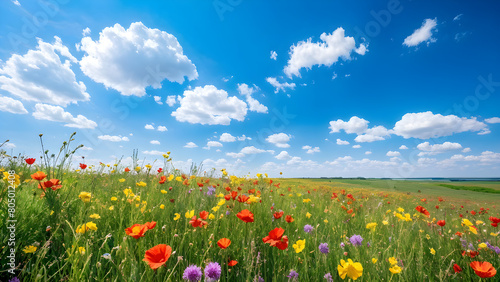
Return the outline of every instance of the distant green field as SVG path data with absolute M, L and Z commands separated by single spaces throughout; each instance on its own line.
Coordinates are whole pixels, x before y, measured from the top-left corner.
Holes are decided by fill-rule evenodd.
M 373 189 L 377 191 L 396 192 L 415 194 L 420 194 L 424 197 L 431 196 L 438 196 L 458 199 L 479 201 L 492 202 L 500 201 L 500 182 L 488 181 L 466 182 L 448 182 L 426 181 L 379 179 L 284 179 L 281 181 L 283 185 L 308 186 L 339 188 L 358 188 Z

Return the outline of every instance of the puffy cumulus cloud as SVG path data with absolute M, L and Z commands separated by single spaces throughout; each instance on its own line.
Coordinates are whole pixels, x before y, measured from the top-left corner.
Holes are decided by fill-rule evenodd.
M 145 127 L 145 129 L 152 130 L 156 129 L 155 128 L 152 124 L 146 124 Z
M 394 134 L 401 136 L 407 139 L 412 138 L 425 139 L 449 136 L 455 133 L 468 132 L 466 131 L 488 133 L 489 131 L 486 124 L 477 120 L 475 117 L 469 118 L 460 118 L 454 115 L 450 115 L 444 116 L 440 114 L 434 114 L 430 111 L 425 112 L 415 113 L 408 113 L 404 115 L 400 121 L 396 122 L 393 131 Z
M 287 151 L 282 151 L 277 155 L 275 157 L 276 159 L 281 160 L 287 160 L 292 158 Z
M 367 129 L 364 134 L 360 135 L 358 135 L 355 139 L 355 141 L 359 143 L 366 142 L 371 142 L 385 140 L 385 137 L 390 135 L 391 131 L 382 126 L 375 126 L 375 127 Z
M 58 106 L 54 106 L 45 104 L 35 104 L 35 110 L 32 115 L 36 119 L 40 120 L 44 120 L 67 123 L 63 126 L 84 129 L 93 129 L 97 127 L 97 123 L 93 121 L 88 119 L 82 115 L 78 115 L 75 117 L 70 113 L 65 111 L 62 107 Z
M 388 151 L 386 154 L 386 156 L 392 157 L 396 157 L 401 155 L 400 152 L 396 151 Z
M 401 150 L 406 150 L 409 148 L 405 145 L 402 145 L 398 148 Z
M 94 41 L 88 36 L 83 38 L 78 48 L 86 53 L 80 62 L 81 69 L 85 75 L 108 88 L 112 88 L 127 96 L 133 95 L 142 96 L 146 94 L 146 87 L 161 88 L 161 82 L 166 79 L 172 82 L 183 83 L 186 76 L 190 81 L 199 77 L 195 66 L 187 56 L 183 54 L 182 47 L 173 35 L 161 30 L 148 28 L 141 22 L 134 22 L 127 30 L 119 24 L 103 29 L 100 33 L 99 39 Z
M 306 150 L 306 153 L 311 154 L 320 152 L 320 148 L 318 147 L 314 147 L 307 145 L 306 145 L 301 148 L 304 150 Z
M 250 137 L 248 137 L 244 135 L 240 136 L 238 136 L 237 139 L 239 141 L 252 140 L 252 138 Z
M 152 140 L 151 139 L 150 144 L 156 145 L 160 145 L 160 141 L 156 140 Z
M 333 161 L 326 161 L 325 164 L 332 165 L 338 165 L 344 162 L 347 162 L 352 160 L 352 157 L 350 156 L 346 156 L 342 157 L 338 157 Z
M 129 138 L 127 137 L 122 137 L 121 135 L 117 136 L 103 135 L 99 136 L 98 135 L 98 139 L 106 141 L 116 142 L 129 141 Z
M 261 113 L 268 113 L 268 108 L 252 97 L 253 93 L 259 90 L 259 89 L 255 84 L 253 87 L 249 87 L 247 84 L 243 83 L 242 84 L 238 84 L 238 90 L 240 94 L 246 97 L 246 101 L 248 105 L 250 111 Z
M 270 50 L 270 59 L 275 60 L 276 60 L 278 55 L 277 52 L 276 52 L 272 50 L 271 52 Z
M 0 88 L 24 100 L 51 104 L 63 106 L 81 101 L 90 101 L 90 96 L 86 91 L 86 87 L 82 81 L 78 82 L 71 68 L 71 64 L 77 62 L 77 60 L 62 43 L 61 38 L 55 37 L 55 41 L 52 45 L 38 38 L 38 45 L 35 50 L 30 50 L 23 56 L 15 54 L 10 57 L 0 69 Z
M 183 122 L 195 123 L 213 125 L 229 125 L 232 119 L 239 121 L 243 121 L 247 113 L 247 104 L 243 101 L 233 96 L 228 98 L 228 93 L 224 90 L 220 90 L 212 85 L 207 85 L 203 87 L 197 87 L 193 90 L 186 90 L 180 100 L 180 105 L 172 114 L 178 121 Z
M 490 118 L 483 120 L 487 123 L 493 124 L 500 123 L 500 118 L 498 117 L 494 117 Z
M 351 147 L 357 149 L 362 147 L 360 146 L 362 145 L 357 144 L 358 145 L 354 145 Z
M 271 143 L 280 148 L 287 148 L 291 146 L 287 143 L 290 141 L 291 137 L 292 136 L 284 133 L 276 133 L 278 134 L 273 134 L 268 136 L 266 139 L 267 142 Z
M 153 97 L 155 102 L 160 105 L 163 105 L 163 101 L 162 103 L 161 98 L 160 96 L 155 96 Z
M 421 27 L 417 29 L 409 36 L 404 39 L 403 45 L 410 47 L 416 46 L 426 41 L 428 46 L 431 43 L 436 42 L 436 39 L 431 36 L 433 36 L 433 32 L 437 32 L 437 20 L 436 18 L 434 19 L 425 19 Z
M 337 139 L 336 142 L 337 145 L 348 145 L 351 144 L 347 141 L 339 139 Z
M 431 165 L 432 164 L 436 163 L 437 159 L 435 158 L 419 158 L 417 161 L 418 165 L 423 166 Z
M 471 151 L 471 148 L 467 147 L 468 148 L 464 148 L 462 151 L 463 153 L 467 153 Z
M 484 151 L 479 155 L 469 155 L 465 156 L 461 154 L 458 154 L 454 155 L 448 159 L 443 160 L 437 163 L 445 167 L 457 165 L 456 164 L 456 162 L 477 162 L 482 165 L 489 165 L 493 164 L 500 163 L 500 153 L 496 153 L 491 151 Z
M 453 150 L 457 150 L 462 148 L 462 145 L 458 143 L 446 142 L 442 144 L 436 144 L 432 145 L 428 142 L 424 142 L 417 145 L 417 149 L 423 151 L 419 153 L 418 156 L 430 155 L 434 155 L 448 151 Z
M 365 132 L 368 128 L 369 121 L 365 120 L 356 116 L 352 116 L 347 122 L 340 119 L 336 121 L 330 121 L 330 125 L 329 129 L 331 130 L 330 133 L 337 133 L 343 130 L 347 133 L 349 134 L 353 133 L 357 134 L 361 134 Z
M 254 146 L 249 146 L 242 148 L 239 153 L 231 152 L 225 154 L 228 156 L 234 158 L 241 158 L 247 155 L 257 154 L 264 153 L 268 153 L 273 154 L 275 153 L 274 150 L 267 150 L 259 149 Z
M 167 153 L 165 152 L 164 152 L 156 150 L 153 150 L 149 151 L 142 151 L 142 153 L 147 155 L 162 156 Z
M 272 85 L 275 89 L 274 93 L 279 93 L 280 91 L 285 92 L 286 92 L 287 89 L 294 90 L 296 86 L 296 84 L 294 83 L 282 82 L 284 83 L 279 82 L 276 77 L 267 77 L 266 80 L 268 83 Z
M 188 148 L 194 148 L 199 147 L 193 142 L 189 142 L 183 147 Z
M 167 95 L 166 103 L 171 107 L 173 107 L 179 100 L 180 102 L 180 96 L 170 95 L 168 97 Z
M 369 155 L 373 153 L 371 151 L 367 151 L 366 150 L 365 155 Z
M 204 147 L 204 149 L 208 149 L 208 150 L 213 147 L 223 147 L 223 144 L 219 142 L 215 141 L 208 141 L 206 147 Z
M 284 73 L 289 77 L 296 76 L 300 77 L 300 71 L 302 68 L 311 69 L 314 65 L 323 66 L 330 66 L 335 63 L 341 58 L 346 61 L 351 59 L 351 53 L 354 52 L 360 55 L 364 55 L 367 51 L 367 46 L 362 44 L 357 48 L 353 37 L 345 36 L 345 32 L 343 28 L 340 27 L 330 34 L 324 33 L 320 35 L 320 42 L 312 42 L 312 38 L 307 39 L 307 41 L 301 41 L 296 44 L 291 46 L 289 53 L 290 57 L 287 64 L 284 69 Z
M 27 114 L 28 112 L 20 101 L 7 97 L 0 96 L 0 111 L 2 111 L 17 114 Z
M 168 131 L 168 129 L 164 126 L 158 126 L 157 129 L 158 131 L 163 132 Z
M 251 138 L 244 135 L 240 136 L 233 136 L 229 133 L 224 133 L 220 135 L 219 141 L 224 142 L 235 142 L 236 140 L 240 141 L 251 140 Z

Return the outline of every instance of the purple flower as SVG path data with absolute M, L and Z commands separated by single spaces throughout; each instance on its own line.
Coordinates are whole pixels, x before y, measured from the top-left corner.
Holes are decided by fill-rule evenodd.
M 470 250 L 475 250 L 475 249 L 472 243 L 470 243 L 468 247 Z
M 256 282 L 265 282 L 263 278 L 260 276 L 256 277 L 258 276 L 256 276 L 253 281 Z
M 494 251 L 497 253 L 495 254 L 500 254 L 500 247 L 496 246 L 494 249 Z
M 184 280 L 193 281 L 201 281 L 202 273 L 201 267 L 199 267 L 195 265 L 189 265 L 185 270 L 183 274 L 183 278 Z
M 329 253 L 329 250 L 328 243 L 322 243 L 319 245 L 319 249 L 321 253 L 325 254 Z
M 313 231 L 314 227 L 308 224 L 304 226 L 304 231 L 307 233 L 311 233 L 309 232 Z
M 355 246 L 361 246 L 362 244 L 363 238 L 359 235 L 355 235 L 351 236 L 349 240 L 350 240 L 351 244 Z
M 213 187 L 208 187 L 208 191 L 206 193 L 207 196 L 210 196 L 214 194 L 216 190 L 215 187 L 211 186 Z
M 221 266 L 216 262 L 211 262 L 206 266 L 204 271 L 206 280 L 210 282 L 219 280 L 219 279 L 221 275 Z
M 341 241 L 340 246 L 342 249 L 345 247 L 345 244 L 342 242 Z
M 230 212 L 228 209 L 226 212 L 226 216 L 227 216 L 231 213 Z
M 287 277 L 288 277 L 288 278 L 293 280 L 298 279 L 299 274 L 295 271 L 292 269 Z
M 371 246 L 370 242 L 367 242 L 367 247 L 371 247 Z
M 328 273 L 324 275 L 324 280 L 325 278 L 328 282 L 332 282 L 334 281 L 331 274 L 329 273 Z
M 20 282 L 19 278 L 15 277 L 11 279 L 10 278 L 9 282 Z

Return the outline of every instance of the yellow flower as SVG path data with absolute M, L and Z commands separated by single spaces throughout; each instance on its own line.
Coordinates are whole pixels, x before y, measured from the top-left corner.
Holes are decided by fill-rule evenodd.
M 213 207 L 212 210 L 212 211 L 217 212 L 219 210 L 220 206 L 215 206 L 217 207 Z
M 221 198 L 219 197 L 224 197 L 224 194 L 220 193 L 215 196 L 218 197 Z
M 109 209 L 110 211 L 114 210 L 114 206 L 110 206 Z
M 78 250 L 81 255 L 84 255 L 85 253 L 85 248 L 83 247 L 79 247 Z
M 465 225 L 469 227 L 473 225 L 468 219 L 462 219 L 462 226 Z
M 185 217 L 188 218 L 192 218 L 194 215 L 194 210 L 189 211 L 189 210 L 185 213 Z
M 386 214 L 392 213 L 391 212 L 390 208 L 389 210 L 386 211 Z
M 355 280 L 362 276 L 363 269 L 362 265 L 358 262 L 354 262 L 350 259 L 349 258 L 347 263 L 343 258 L 340 262 L 340 265 L 338 265 L 338 272 L 339 276 L 343 279 L 347 276 L 352 279 Z
M 377 224 L 378 223 L 371 222 L 373 223 L 368 223 L 366 226 L 366 228 L 372 230 L 370 231 L 375 231 Z
M 81 192 L 79 195 L 79 197 L 82 201 L 87 203 L 90 202 L 91 197 L 91 193 L 85 192 Z
M 136 182 L 136 186 L 142 187 L 146 187 L 147 185 L 145 182 L 141 181 L 137 183 Z
M 217 205 L 220 206 L 224 205 L 226 202 L 224 199 L 221 199 L 218 203 Z
M 390 257 L 388 260 L 391 265 L 396 265 L 398 262 L 396 258 L 394 257 Z
M 120 178 L 122 179 L 117 180 L 122 183 L 126 181 L 125 180 L 124 178 Z
M 139 167 L 138 165 L 135 169 L 136 172 L 139 172 L 141 169 L 140 165 Z
M 300 193 L 296 193 L 297 197 L 301 197 L 303 195 Z
M 476 225 L 480 225 L 485 223 L 484 222 L 480 220 L 477 220 L 476 223 Z
M 308 212 L 306 214 L 307 219 L 308 218 L 309 218 L 313 215 Z
M 403 213 L 405 210 L 402 208 L 400 206 L 397 210 L 399 211 L 397 212 Z
M 429 239 L 431 238 L 429 234 L 426 234 L 426 239 L 430 240 Z
M 226 176 L 228 175 L 225 169 L 223 170 L 222 171 L 223 175 Z
M 470 226 L 469 227 L 469 231 L 470 231 L 475 234 L 477 234 L 477 231 L 474 227 Z
M 149 164 L 145 165 L 146 168 L 150 169 L 153 167 Z
M 219 218 L 220 219 L 222 219 L 224 216 L 224 214 L 221 214 Z
M 325 218 L 324 223 L 328 223 L 328 220 L 326 219 Z
M 172 174 L 170 174 L 168 178 L 168 180 L 169 182 L 173 180 L 174 179 L 174 175 Z
M 164 209 L 165 207 L 164 203 L 163 205 L 162 203 L 160 206 L 160 209 Z
M 307 203 L 311 201 L 311 199 L 303 199 L 303 203 Z
M 268 174 L 266 172 L 265 175 L 266 179 L 268 176 Z
M 487 245 L 485 243 L 481 243 L 477 246 L 480 248 L 484 249 L 488 249 Z
M 397 274 L 401 272 L 402 270 L 398 265 L 394 265 L 390 268 L 389 269 L 392 274 Z
M 255 196 L 253 194 L 249 196 L 249 198 L 246 203 L 249 204 L 255 203 L 259 202 L 260 198 Z
M 117 197 L 111 197 L 111 201 L 117 201 L 118 200 Z
M 182 178 L 183 177 L 177 176 L 175 179 L 176 181 L 181 182 L 183 181 Z
M 95 223 L 91 222 L 87 222 L 86 225 L 87 229 L 89 229 L 95 231 L 97 230 L 97 227 Z
M 262 174 L 258 173 L 256 174 L 257 178 L 261 178 Z
M 436 251 L 432 248 L 430 248 L 430 253 L 433 255 L 435 255 Z
M 379 259 L 373 258 L 372 259 L 372 263 L 375 264 L 378 260 Z
M 165 190 L 161 190 L 162 195 L 163 194 L 167 194 L 169 192 Z
M 381 222 L 384 224 L 382 225 L 388 225 L 389 223 L 389 222 L 385 220 Z
M 210 213 L 208 217 L 211 221 L 212 220 L 215 219 L 215 215 L 211 213 Z
M 9 179 L 10 174 L 7 172 L 3 172 L 4 177 L 3 178 L 4 181 L 9 184 L 9 180 L 14 182 L 14 185 L 12 185 L 16 187 L 20 185 L 20 176 L 18 174 L 14 174 L 14 179 Z
M 23 248 L 23 252 L 26 253 L 34 253 L 37 249 L 37 247 L 31 245 L 29 246 L 25 246 L 27 247 Z
M 102 218 L 98 215 L 100 214 L 94 214 L 90 215 L 90 218 L 94 219 L 98 219 Z
M 491 232 L 490 235 L 495 237 L 499 235 L 499 233 L 497 233 Z
M 295 244 L 293 244 L 293 248 L 294 248 L 296 253 L 298 253 L 302 252 L 302 251 L 305 247 L 305 239 L 301 240 L 297 240 Z
M 50 215 L 54 215 L 52 214 L 56 213 L 52 210 L 50 213 Z
M 173 214 L 175 215 L 174 218 L 174 219 L 176 222 L 179 218 L 180 220 L 181 215 L 178 213 Z
M 125 189 L 124 188 L 123 192 L 128 198 L 129 194 L 132 198 L 133 197 L 133 193 L 131 189 L 129 188 Z

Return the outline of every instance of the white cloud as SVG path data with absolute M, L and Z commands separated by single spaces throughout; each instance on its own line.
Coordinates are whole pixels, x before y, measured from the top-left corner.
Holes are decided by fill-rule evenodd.
M 160 105 L 163 105 L 163 101 L 162 103 L 161 98 L 160 96 L 155 96 L 153 97 L 156 103 Z
M 163 132 L 168 131 L 168 129 L 164 126 L 158 126 L 157 129 L 158 131 Z
M 237 137 L 238 142 L 239 141 L 251 140 L 253 139 L 244 135 Z
M 500 123 L 500 118 L 498 117 L 493 117 L 491 118 L 490 118 L 483 120 L 487 123 L 491 124 L 495 124 Z
M 59 106 L 55 106 L 44 104 L 35 104 L 35 112 L 32 114 L 35 119 L 41 120 L 45 120 L 58 122 L 62 122 L 67 123 L 63 126 L 84 129 L 94 129 L 98 125 L 93 121 L 88 119 L 82 115 L 77 115 L 77 117 L 73 117 L 72 113 L 65 112 L 63 108 Z
M 225 156 L 228 156 L 234 158 L 241 158 L 245 156 L 245 154 L 241 153 L 229 152 L 225 154 L 227 155 Z
M 247 84 L 243 83 L 242 84 L 238 84 L 238 90 L 240 94 L 246 97 L 246 101 L 249 107 L 249 110 L 252 111 L 260 113 L 266 113 L 268 112 L 268 108 L 252 97 L 253 93 L 259 90 L 259 89 L 255 84 L 253 87 L 249 87 Z
M 232 152 L 228 153 L 225 154 L 228 156 L 234 158 L 241 158 L 245 156 L 246 155 L 254 154 L 258 154 L 267 152 L 273 154 L 274 154 L 274 151 L 272 150 L 267 150 L 259 149 L 253 146 L 246 146 L 248 147 L 244 147 L 239 153 Z
M 314 147 L 307 145 L 306 145 L 302 147 L 303 150 L 307 150 L 307 152 L 305 153 L 311 154 L 320 152 L 320 148 L 318 147 Z
M 90 101 L 90 96 L 86 91 L 86 87 L 83 82 L 76 81 L 75 73 L 71 70 L 71 63 L 76 63 L 77 59 L 70 53 L 68 48 L 63 45 L 60 38 L 55 37 L 55 42 L 51 44 L 38 39 L 38 45 L 35 50 L 30 50 L 23 56 L 15 54 L 10 57 L 0 69 L 0 88 L 24 100 L 66 106 L 71 103 L 76 103 L 79 101 Z
M 142 22 L 134 22 L 127 30 L 119 24 L 103 29 L 100 33 L 99 40 L 94 41 L 89 37 L 84 37 L 79 48 L 86 53 L 79 63 L 83 73 L 95 81 L 103 84 L 108 88 L 112 88 L 127 96 L 131 95 L 142 96 L 146 94 L 146 88 L 150 86 L 156 89 L 161 88 L 161 82 L 166 79 L 172 82 L 183 83 L 186 76 L 190 81 L 199 77 L 195 65 L 183 54 L 183 50 L 175 36 L 161 30 L 148 28 Z
M 337 139 L 336 142 L 337 145 L 348 145 L 351 144 L 347 141 L 339 139 Z
M 290 141 L 291 135 L 290 135 L 283 133 L 276 133 L 278 134 L 273 134 L 267 137 L 266 140 L 268 142 L 273 144 L 278 147 L 283 148 L 287 148 L 291 146 L 288 144 L 286 144 Z
M 235 137 L 228 133 L 224 133 L 220 136 L 219 141 L 224 142 L 234 142 L 236 141 L 236 137 Z
M 21 6 L 20 2 L 17 0 L 12 0 L 12 3 L 18 6 Z
M 287 151 L 282 151 L 277 155 L 275 157 L 276 159 L 281 160 L 287 160 L 292 158 Z
M 401 150 L 406 150 L 409 148 L 405 145 L 402 145 L 398 148 Z
M 16 114 L 27 114 L 28 112 L 20 101 L 7 97 L 0 96 L 0 111 L 8 112 Z
M 360 118 L 356 116 L 353 116 L 346 122 L 340 119 L 336 121 L 330 121 L 330 133 L 336 133 L 341 131 L 339 130 L 344 130 L 345 132 L 349 134 L 353 133 L 360 134 L 365 133 L 368 128 L 368 121 L 364 119 Z
M 362 145 L 357 144 L 358 145 L 354 145 L 351 147 L 357 149 L 362 147 L 360 146 Z
M 103 136 L 98 136 L 98 139 L 106 141 L 117 142 L 125 141 L 129 141 L 129 138 L 127 137 L 118 136 L 102 135 Z
M 153 155 L 162 156 L 167 153 L 165 152 L 164 152 L 156 150 L 152 150 L 150 151 L 142 151 L 142 153 L 148 155 Z
M 291 46 L 289 51 L 290 57 L 287 64 L 284 69 L 284 73 L 289 77 L 296 76 L 300 77 L 300 71 L 302 68 L 311 69 L 313 66 L 318 65 L 330 66 L 335 63 L 341 58 L 346 61 L 351 59 L 351 54 L 353 51 L 363 56 L 367 51 L 366 44 L 360 44 L 359 48 L 356 48 L 354 38 L 352 37 L 344 36 L 344 28 L 337 28 L 332 34 L 323 33 L 320 37 L 321 41 L 316 43 L 312 43 L 312 38 L 307 39 L 307 41 L 301 41 L 296 44 Z
M 179 99 L 178 100 L 178 96 L 173 95 L 169 95 L 168 97 L 167 95 L 166 103 L 171 107 L 172 107 L 177 103 Z
M 81 147 L 79 150 L 89 151 L 93 151 L 93 148 L 85 146 Z
M 83 35 L 84 37 L 91 34 L 91 29 L 89 27 L 85 27 L 87 28 L 83 29 L 82 33 L 82 37 Z
M 291 83 L 285 82 L 282 83 L 277 80 L 276 77 L 267 77 L 266 80 L 269 83 L 274 87 L 275 87 L 275 89 L 274 93 L 279 93 L 279 91 L 287 92 L 286 91 L 287 88 L 293 90 L 295 89 L 296 85 L 295 83 Z
M 462 148 L 462 145 L 458 143 L 446 142 L 442 144 L 436 144 L 432 145 L 428 142 L 424 142 L 419 144 L 418 143 L 417 148 L 422 151 L 424 151 L 418 154 L 418 156 L 430 155 L 434 155 L 448 151 L 453 150 L 457 150 Z
M 373 153 L 371 151 L 367 151 L 366 150 L 365 155 L 369 155 Z
M 334 80 L 338 77 L 337 73 L 334 72 L 332 76 L 332 80 Z
M 396 151 L 388 151 L 386 154 L 386 156 L 392 157 L 396 157 L 401 155 L 400 152 Z
M 199 147 L 193 142 L 189 142 L 183 147 L 188 148 L 194 148 Z
M 471 148 L 467 147 L 468 148 L 464 148 L 462 151 L 463 153 L 467 153 L 471 151 Z
M 421 27 L 415 30 L 410 36 L 406 37 L 403 43 L 404 46 L 411 47 L 416 46 L 426 41 L 428 46 L 431 43 L 436 42 L 436 39 L 432 37 L 434 31 L 437 31 L 437 20 L 436 18 L 434 19 L 425 19 Z
M 453 21 L 457 21 L 460 20 L 463 15 L 464 14 L 458 14 L 458 15 L 454 17 Z
M 206 147 L 204 147 L 204 149 L 208 149 L 208 150 L 213 147 L 223 147 L 222 143 L 215 141 L 208 141 Z
M 376 141 L 385 140 L 385 136 L 388 136 L 392 133 L 384 127 L 382 126 L 376 126 L 366 130 L 364 134 L 360 135 L 358 135 L 355 139 L 356 142 L 371 142 Z
M 224 90 L 220 90 L 212 85 L 207 85 L 203 87 L 197 87 L 193 90 L 186 90 L 181 98 L 180 105 L 172 114 L 178 121 L 184 122 L 215 125 L 229 125 L 231 120 L 243 121 L 247 113 L 247 107 L 246 103 L 234 96 L 228 98 L 228 93 Z
M 445 116 L 427 111 L 428 112 L 414 113 L 408 113 L 404 115 L 400 121 L 396 122 L 394 129 L 394 134 L 401 136 L 407 139 L 410 138 L 415 138 L 424 139 L 441 137 L 445 136 L 449 136 L 455 133 L 459 133 L 469 131 L 475 132 L 479 131 L 483 132 L 488 132 L 487 126 L 482 122 L 477 121 L 475 117 L 470 118 L 460 118 L 454 115 L 449 115 Z
M 160 145 L 160 142 L 157 140 L 152 140 L 151 139 L 150 144 L 156 145 Z
M 275 60 L 277 59 L 277 53 L 275 51 L 271 51 L 270 54 L 270 59 Z
M 479 162 L 479 164 L 484 165 L 490 165 L 494 163 L 500 163 L 500 153 L 496 153 L 491 151 L 485 151 L 478 155 L 477 156 L 471 155 L 465 156 L 460 154 L 454 155 L 448 159 L 443 160 L 437 163 L 446 166 L 451 166 L 455 165 L 455 163 L 459 161 L 468 162 Z
M 16 145 L 13 143 L 7 143 L 2 146 L 2 147 L 6 149 L 11 149 L 16 148 Z
M 146 124 L 145 127 L 145 129 L 152 130 L 154 130 L 155 129 L 153 125 L 151 124 Z
M 417 161 L 419 165 L 427 165 L 435 163 L 437 160 L 434 158 L 419 158 Z

